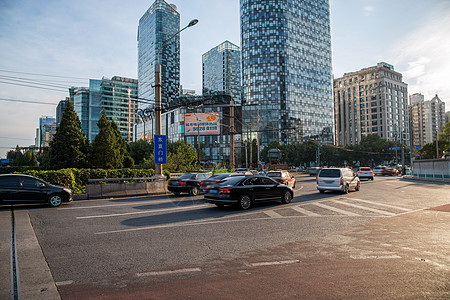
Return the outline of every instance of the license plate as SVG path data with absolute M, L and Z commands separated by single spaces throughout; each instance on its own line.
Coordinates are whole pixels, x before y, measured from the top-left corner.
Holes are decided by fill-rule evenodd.
M 324 181 L 325 183 L 330 184 L 334 182 L 335 181 Z
M 215 194 L 219 192 L 216 190 L 210 190 L 211 195 L 212 194 Z

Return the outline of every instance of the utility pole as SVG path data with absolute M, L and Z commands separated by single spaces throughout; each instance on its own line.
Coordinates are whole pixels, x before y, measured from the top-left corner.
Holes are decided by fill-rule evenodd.
M 235 118 L 234 113 L 234 101 L 232 98 L 231 102 L 230 111 L 230 166 L 233 171 L 234 171 L 235 167 L 235 153 L 234 134 L 234 122 Z

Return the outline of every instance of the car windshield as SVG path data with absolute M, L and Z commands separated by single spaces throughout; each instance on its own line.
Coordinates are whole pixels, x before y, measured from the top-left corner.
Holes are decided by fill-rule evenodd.
M 191 179 L 195 177 L 195 174 L 184 174 L 182 175 L 177 178 L 178 180 L 182 180 Z
M 340 177 L 340 170 L 338 169 L 322 169 L 320 173 L 319 172 L 319 177 Z
M 212 176 L 207 179 L 210 180 L 217 180 L 225 178 L 231 175 L 227 173 L 223 173 L 225 174 L 217 174 Z
M 360 171 L 371 171 L 371 169 L 369 168 L 360 168 Z
M 217 183 L 217 185 L 222 186 L 236 185 L 237 184 L 245 177 L 242 176 L 231 176 L 233 177 L 229 177 L 225 178 Z
M 281 172 L 270 172 L 266 175 L 269 177 L 281 177 Z

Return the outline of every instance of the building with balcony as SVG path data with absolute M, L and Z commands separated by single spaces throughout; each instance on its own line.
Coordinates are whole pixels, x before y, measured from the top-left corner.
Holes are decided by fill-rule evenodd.
M 243 100 L 243 115 L 246 132 L 251 132 L 252 139 L 258 138 L 263 146 L 273 141 L 284 143 L 301 141 L 305 138 L 315 138 L 327 143 L 333 143 L 333 128 L 332 67 L 330 21 L 330 8 L 328 0 L 281 0 L 277 1 L 267 0 L 241 0 L 240 4 Z
M 411 131 L 412 145 L 420 148 L 427 143 L 431 143 L 437 140 L 439 132 L 446 122 L 445 107 L 445 102 L 441 101 L 437 95 L 430 100 L 426 101 L 424 99 L 424 95 L 418 93 L 410 95 L 410 104 L 409 111 L 411 122 Z
M 334 101 L 336 144 L 342 146 L 359 144 L 361 139 L 369 134 L 376 134 L 387 140 L 400 142 L 409 146 L 408 98 L 407 97 L 407 84 L 402 81 L 402 74 L 395 71 L 393 66 L 384 62 L 380 62 L 376 66 L 365 68 L 355 72 L 345 73 L 343 77 L 334 79 Z

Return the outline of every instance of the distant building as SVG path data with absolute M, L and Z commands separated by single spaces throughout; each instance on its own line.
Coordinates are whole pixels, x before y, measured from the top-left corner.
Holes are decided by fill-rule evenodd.
M 67 106 L 67 104 L 70 98 L 68 97 L 67 96 L 65 100 L 62 100 L 58 103 L 56 111 L 56 124 L 58 128 L 60 124 L 64 113 Z
M 39 126 L 36 130 L 35 146 L 40 150 L 44 147 L 48 147 L 50 142 L 53 137 L 53 136 L 56 131 L 56 120 L 54 117 L 46 116 L 42 116 L 39 120 Z
M 71 102 L 73 101 L 75 111 L 79 117 L 84 135 L 92 142 L 100 131 L 97 124 L 102 115 L 103 109 L 105 109 L 107 117 L 115 121 L 124 140 L 128 143 L 134 140 L 134 127 L 136 121 L 137 105 L 138 84 L 136 79 L 115 76 L 111 79 L 103 77 L 101 80 L 95 79 L 89 80 L 89 88 L 83 87 L 73 87 L 69 89 Z
M 180 93 L 180 40 L 178 35 L 174 37 L 167 45 L 162 48 L 163 44 L 171 38 L 176 33 L 180 30 L 180 16 L 175 5 L 170 5 L 162 0 L 156 0 L 139 20 L 138 35 L 138 70 L 139 92 L 138 96 L 141 101 L 138 106 L 140 110 L 148 109 L 153 107 L 155 102 L 155 93 L 154 89 L 155 81 L 155 66 L 157 63 L 158 51 L 161 49 L 159 56 L 159 63 L 161 66 L 161 101 L 162 107 L 167 107 Z M 144 129 L 141 124 L 136 127 L 139 134 L 138 139 L 142 139 L 144 135 L 143 131 Z
M 315 138 L 327 143 L 333 143 L 332 56 L 330 22 L 330 8 L 328 0 L 275 0 L 240 0 L 243 103 L 250 105 L 243 106 L 245 132 L 253 132 L 251 139 L 259 137 L 260 143 L 266 145 L 273 141 L 284 143 L 299 142 L 306 138 Z
M 76 112 L 80 120 L 84 136 L 87 137 L 89 136 L 89 113 L 90 93 L 89 88 L 81 87 L 73 87 L 69 89 L 70 98 L 73 104 L 75 112 Z
M 396 141 L 409 145 L 408 103 L 407 92 L 407 84 L 402 81 L 402 74 L 395 71 L 393 65 L 382 62 L 375 66 L 363 69 L 355 72 L 345 73 L 343 77 L 334 79 L 334 101 L 336 144 L 342 146 L 359 144 L 361 139 L 369 134 L 376 134 L 385 139 L 392 141 Z
M 410 96 L 410 106 L 409 110 L 411 121 L 411 129 L 412 145 L 421 148 L 424 144 L 431 143 L 437 140 L 439 132 L 446 122 L 445 107 L 445 102 L 441 101 L 437 95 L 428 101 L 424 101 L 424 94 L 416 93 Z
M 225 41 L 202 55 L 202 69 L 203 95 L 222 93 L 227 94 L 232 96 L 235 103 L 240 103 L 241 95 L 241 80 L 240 59 L 241 55 L 240 48 L 229 41 Z

